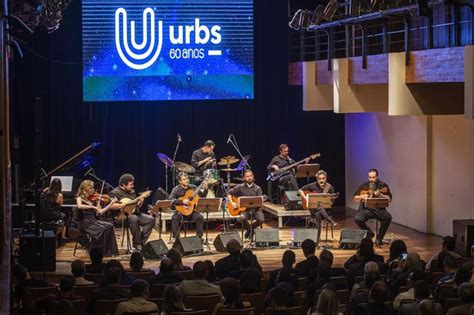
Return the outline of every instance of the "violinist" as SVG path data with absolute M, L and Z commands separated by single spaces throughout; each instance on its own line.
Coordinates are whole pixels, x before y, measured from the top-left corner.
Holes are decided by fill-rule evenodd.
M 100 196 L 97 195 L 94 190 L 94 183 L 89 180 L 84 180 L 79 187 L 76 197 L 76 201 L 77 207 L 81 213 L 80 227 L 88 233 L 92 239 L 90 248 L 99 247 L 103 248 L 104 256 L 115 256 L 119 254 L 117 243 L 116 244 L 115 232 L 113 224 L 104 221 L 100 221 L 96 218 L 96 214 L 100 215 L 105 213 L 113 206 L 116 201 L 115 199 L 110 200 L 109 204 L 102 208 L 100 204 Z M 96 204 L 93 200 L 97 201 Z
M 368 171 L 368 181 L 362 184 L 354 194 L 353 201 L 360 203 L 358 212 L 355 217 L 355 222 L 359 227 L 360 229 L 367 230 L 367 237 L 373 238 L 375 235 L 373 231 L 367 226 L 366 221 L 373 219 L 380 221 L 381 226 L 376 239 L 375 244 L 379 246 L 383 244 L 383 238 L 387 231 L 392 219 L 391 214 L 384 208 L 367 208 L 365 205 L 365 201 L 369 198 L 384 198 L 391 201 L 392 197 L 389 187 L 387 184 L 378 179 L 378 172 L 375 168 Z
M 141 251 L 144 245 L 147 241 L 155 225 L 155 218 L 152 216 L 141 212 L 139 208 L 143 205 L 144 198 L 138 197 L 134 189 L 134 182 L 135 180 L 132 174 L 123 174 L 119 179 L 119 186 L 110 191 L 109 195 L 118 199 L 119 200 L 128 199 L 132 200 L 138 198 L 138 205 L 134 213 L 130 214 L 127 219 L 133 240 L 133 246 L 136 251 Z M 112 206 L 112 209 L 121 209 L 126 205 L 123 203 L 117 203 Z M 141 231 L 140 227 L 144 227 Z

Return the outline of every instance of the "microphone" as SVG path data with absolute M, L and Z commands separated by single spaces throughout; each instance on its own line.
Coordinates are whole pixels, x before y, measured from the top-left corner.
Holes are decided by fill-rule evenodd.
M 182 142 L 182 139 L 179 133 L 177 133 L 177 138 L 178 142 Z
M 234 135 L 230 134 L 229 135 L 229 136 L 227 140 L 227 144 L 231 141 L 231 137 Z

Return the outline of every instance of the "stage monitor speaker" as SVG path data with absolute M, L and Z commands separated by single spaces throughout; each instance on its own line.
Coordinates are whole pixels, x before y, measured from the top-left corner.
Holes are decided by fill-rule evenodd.
M 298 191 L 286 191 L 284 192 L 285 196 L 284 201 L 284 206 L 286 210 L 295 210 L 301 208 L 301 204 L 300 203 L 301 199 L 299 194 Z
M 255 241 L 256 247 L 278 247 L 279 245 L 279 229 L 269 228 L 271 229 L 256 229 L 254 230 L 255 234 Z
M 294 235 L 293 242 L 294 246 L 301 246 L 302 242 L 307 239 L 313 240 L 317 245 L 318 241 L 318 229 L 296 229 Z
M 54 232 L 50 231 L 44 231 L 44 249 L 43 246 L 43 240 L 42 233 L 40 230 L 40 234 L 37 236 L 33 233 L 20 234 L 20 262 L 30 271 L 56 271 L 56 236 Z M 42 267 L 44 262 L 44 268 Z
M 201 238 L 200 238 L 196 236 L 192 236 L 194 237 L 177 238 L 174 244 L 173 243 L 173 248 L 180 252 L 182 256 L 184 256 L 192 254 L 199 253 L 203 251 L 203 247 L 201 242 Z
M 213 243 L 214 246 L 217 251 L 221 252 L 225 252 L 227 251 L 226 247 L 228 242 L 233 239 L 237 240 L 241 246 L 242 244 L 242 240 L 239 233 L 233 232 L 227 232 L 229 233 L 224 233 L 218 234 L 216 238 Z
M 455 251 L 459 254 L 464 257 L 469 257 L 474 258 L 474 220 L 453 220 L 453 235 L 456 241 Z
M 152 204 L 154 205 L 159 200 L 166 200 L 169 198 L 169 194 L 162 188 L 160 187 L 153 193 L 152 198 Z
M 346 248 L 350 249 L 354 248 L 358 248 L 363 238 L 365 238 L 367 234 L 367 230 L 353 229 L 343 229 L 341 230 L 340 239 L 340 248 Z
M 143 246 L 142 253 L 143 257 L 147 259 L 158 259 L 165 255 L 168 251 L 168 248 L 165 243 L 162 239 L 158 239 L 160 240 L 156 240 L 148 242 Z

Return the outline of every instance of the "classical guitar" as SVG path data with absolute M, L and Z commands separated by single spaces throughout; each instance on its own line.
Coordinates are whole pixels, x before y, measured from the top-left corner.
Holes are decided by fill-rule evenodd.
M 245 207 L 234 207 L 232 203 L 232 202 L 238 204 L 238 197 L 234 196 L 230 196 L 232 197 L 231 201 L 229 200 L 227 204 L 227 208 L 230 215 L 235 216 L 237 216 L 242 212 L 246 211 L 248 209 Z M 262 195 L 264 201 L 268 200 L 268 196 L 264 195 L 263 196 Z M 257 197 L 259 196 L 254 196 Z
M 120 199 L 119 203 L 123 205 L 122 209 L 116 218 L 120 220 L 133 213 L 137 207 L 127 207 L 128 205 L 137 204 L 138 204 L 139 200 L 147 198 L 151 195 L 152 191 L 151 190 L 147 190 L 138 194 L 139 196 L 133 199 L 128 198 L 124 198 Z
M 202 183 L 194 190 L 191 189 L 186 192 L 184 196 L 183 196 L 178 199 L 182 201 L 186 199 L 190 201 L 188 205 L 175 205 L 176 210 L 184 216 L 188 216 L 191 215 L 194 210 L 196 205 L 201 197 L 198 194 L 199 192 L 202 188 L 209 178 L 211 174 L 212 173 L 208 172 L 205 177 Z
M 308 157 L 304 159 L 279 169 L 275 171 L 270 172 L 267 177 L 267 180 L 275 181 L 276 180 L 283 176 L 289 170 L 300 164 L 304 163 L 308 161 L 308 159 L 311 160 L 315 159 L 321 156 L 320 152 L 315 154 L 313 154 Z
M 307 210 L 309 208 L 306 205 L 307 195 L 309 194 L 313 194 L 316 192 L 312 192 L 305 189 L 304 194 L 301 195 L 301 201 L 303 209 Z M 340 193 L 338 192 L 331 194 L 327 194 L 330 195 L 331 200 L 338 198 Z

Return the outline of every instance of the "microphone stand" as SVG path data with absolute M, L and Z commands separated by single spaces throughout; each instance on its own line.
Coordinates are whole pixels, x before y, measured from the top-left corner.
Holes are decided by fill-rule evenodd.
M 251 169 L 251 167 L 247 160 L 244 157 L 240 151 L 238 147 L 238 145 L 234 135 L 231 134 L 229 138 L 229 139 L 228 143 L 232 143 L 231 144 L 234 148 L 240 157 L 244 162 L 245 163 L 244 166 L 245 168 L 245 164 L 248 168 L 249 169 Z
M 172 163 L 173 161 L 171 168 L 173 175 L 172 179 L 173 187 L 176 185 L 175 167 L 174 164 L 176 157 L 181 141 L 182 141 L 180 137 L 178 137 L 174 153 Z M 166 191 L 168 194 L 168 173 L 166 170 Z
M 115 188 L 110 184 L 104 180 L 100 178 L 97 176 L 96 175 L 93 169 L 91 170 L 93 171 L 88 172 L 88 174 L 86 175 L 90 176 L 94 179 L 99 182 L 103 182 L 103 186 L 104 185 L 108 188 L 112 190 L 113 189 Z

